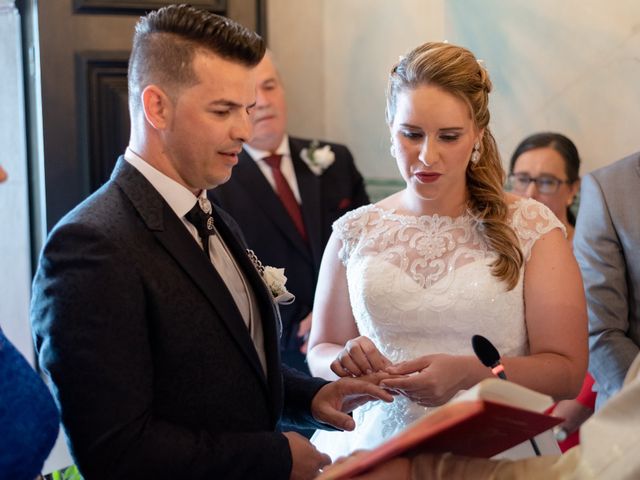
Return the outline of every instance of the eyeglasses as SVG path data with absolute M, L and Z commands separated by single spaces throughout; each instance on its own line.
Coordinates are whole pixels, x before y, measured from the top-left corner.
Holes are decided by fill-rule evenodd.
M 546 175 L 538 177 L 531 177 L 527 174 L 511 174 L 508 178 L 508 182 L 507 186 L 509 190 L 516 192 L 523 192 L 527 190 L 531 182 L 534 182 L 539 193 L 546 194 L 552 194 L 556 193 L 562 184 L 569 184 L 574 183 L 568 180 L 562 180 L 550 175 Z

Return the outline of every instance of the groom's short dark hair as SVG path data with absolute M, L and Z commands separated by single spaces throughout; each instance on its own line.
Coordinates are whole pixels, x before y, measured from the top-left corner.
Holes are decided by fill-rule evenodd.
M 141 17 L 135 28 L 128 72 L 129 104 L 131 110 L 137 110 L 140 106 L 140 94 L 147 85 L 156 84 L 165 90 L 168 95 L 176 94 L 181 87 L 192 85 L 197 80 L 191 64 L 195 54 L 198 50 L 208 51 L 224 59 L 236 62 L 249 67 L 256 66 L 265 54 L 265 43 L 259 35 L 228 18 L 186 5 L 170 5 Z

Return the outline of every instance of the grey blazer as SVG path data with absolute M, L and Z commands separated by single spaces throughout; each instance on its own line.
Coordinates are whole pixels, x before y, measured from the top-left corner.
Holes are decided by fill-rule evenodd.
M 581 189 L 581 201 L 574 240 L 574 251 L 582 272 L 588 306 L 590 341 L 590 362 L 589 369 L 597 384 L 597 407 L 601 406 L 606 400 L 621 388 L 628 369 L 639 352 L 640 340 L 640 152 L 584 176 Z

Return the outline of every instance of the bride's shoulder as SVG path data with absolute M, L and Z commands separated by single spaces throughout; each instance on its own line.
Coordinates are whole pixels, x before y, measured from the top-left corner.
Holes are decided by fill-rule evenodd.
M 505 200 L 508 207 L 508 217 L 511 223 L 525 219 L 533 221 L 557 219 L 551 210 L 544 204 L 534 199 L 521 197 L 509 193 L 505 193 Z
M 376 206 L 372 204 L 368 204 L 357 208 L 348 212 L 338 219 L 333 224 L 333 230 L 342 236 L 351 231 L 359 225 L 366 224 L 371 213 L 376 210 Z
M 524 240 L 536 240 L 546 233 L 556 228 L 560 229 L 566 236 L 566 228 L 562 223 L 548 207 L 535 199 L 518 197 L 512 194 L 506 194 L 505 199 L 508 206 L 508 221 L 522 242 Z
M 348 238 L 354 239 L 368 234 L 374 228 L 380 225 L 388 215 L 392 214 L 394 210 L 388 210 L 380 206 L 380 203 L 362 206 L 345 214 L 333 223 L 333 230 L 338 236 L 344 240 Z

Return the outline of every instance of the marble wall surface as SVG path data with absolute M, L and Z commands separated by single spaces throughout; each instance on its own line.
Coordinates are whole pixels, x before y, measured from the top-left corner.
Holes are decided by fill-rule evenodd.
M 494 0 L 472 1 L 455 0 L 445 2 L 445 29 L 451 41 L 466 46 L 484 60 L 494 82 L 495 91 L 492 100 L 493 125 L 503 156 L 508 158 L 519 141 L 525 136 L 535 131 L 552 130 L 564 133 L 576 143 L 583 160 L 583 174 L 640 149 L 640 12 L 640 3 L 635 0 L 618 0 L 612 3 L 593 0 L 538 0 L 534 2 L 523 0 Z
M 583 158 L 582 174 L 640 149 L 640 87 L 640 2 L 629 0 L 606 2 L 599 0 L 536 0 L 395 0 L 297 0 L 294 7 L 288 0 L 269 0 L 268 39 L 276 54 L 288 88 L 291 132 L 301 135 L 322 137 L 347 143 L 355 153 L 358 164 L 367 177 L 397 178 L 395 165 L 388 152 L 389 136 L 384 121 L 384 93 L 387 73 L 399 55 L 421 42 L 444 39 L 469 48 L 484 60 L 494 82 L 494 91 L 491 97 L 492 124 L 505 164 L 521 138 L 535 131 L 554 130 L 565 133 L 575 141 Z M 299 22 L 298 11 L 308 12 Z
M 0 186 L 0 273 L 0 325 L 7 336 L 33 365 L 34 354 L 30 331 L 28 310 L 29 306 L 31 275 L 31 266 L 28 247 L 29 239 L 28 184 L 21 47 L 20 42 L 20 19 L 12 1 L 0 1 L 0 77 L 0 162 L 8 174 L 8 180 Z

